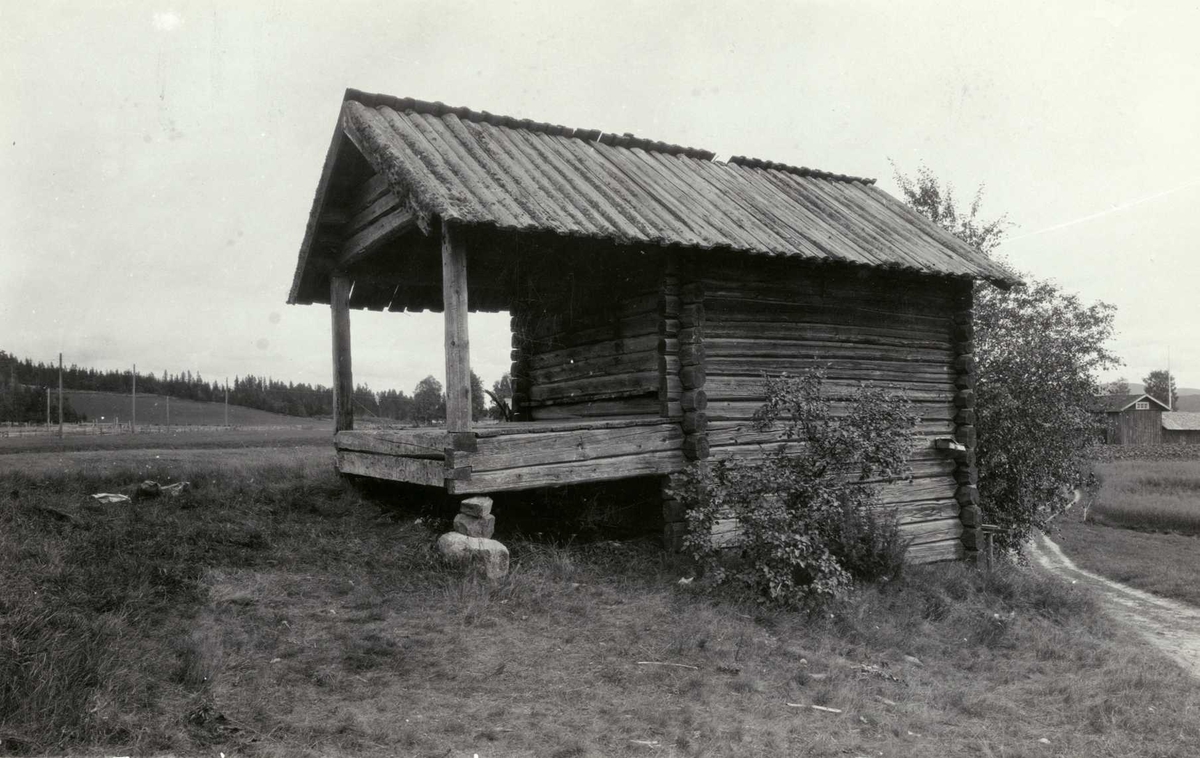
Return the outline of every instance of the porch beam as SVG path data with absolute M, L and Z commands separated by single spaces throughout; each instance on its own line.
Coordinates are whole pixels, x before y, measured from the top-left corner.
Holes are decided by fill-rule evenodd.
M 375 220 L 351 237 L 344 245 L 334 265 L 335 270 L 344 270 L 384 248 L 388 243 L 416 226 L 416 218 L 413 212 L 404 208 L 396 207 L 385 215 Z
M 354 424 L 353 411 L 353 381 L 351 363 L 351 347 L 349 303 L 352 282 L 346 275 L 335 274 L 330 277 L 330 297 L 332 321 L 333 395 L 335 433 L 353 429 Z
M 468 299 L 466 251 L 460 230 L 444 220 L 442 226 L 442 267 L 444 314 L 446 377 L 446 429 L 450 432 L 467 432 L 471 426 L 471 402 L 468 324 Z

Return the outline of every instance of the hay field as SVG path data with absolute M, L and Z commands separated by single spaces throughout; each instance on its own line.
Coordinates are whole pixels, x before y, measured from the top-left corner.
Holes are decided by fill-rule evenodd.
M 1200 459 L 1187 460 L 1125 460 L 1105 462 L 1097 465 L 1097 473 L 1101 480 L 1099 493 L 1089 512 L 1089 518 L 1099 524 L 1135 529 L 1193 535 L 1200 535 Z

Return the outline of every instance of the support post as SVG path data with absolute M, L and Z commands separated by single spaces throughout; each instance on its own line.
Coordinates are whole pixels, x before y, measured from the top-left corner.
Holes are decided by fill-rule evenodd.
M 465 432 L 470 430 L 471 420 L 470 366 L 469 355 L 467 267 L 466 252 L 459 230 L 443 221 L 442 230 L 442 260 L 446 374 L 446 429 L 450 432 Z
M 132 381 L 131 408 L 131 434 L 136 434 L 136 364 L 133 364 Z
M 60 351 L 59 356 L 58 387 L 58 420 L 59 428 L 58 435 L 60 439 L 64 436 L 63 423 L 63 363 L 62 354 Z
M 352 430 L 354 426 L 353 395 L 353 380 L 351 358 L 351 340 L 349 306 L 351 287 L 351 280 L 344 274 L 334 273 L 330 279 L 330 296 L 332 327 L 334 433 L 345 430 Z

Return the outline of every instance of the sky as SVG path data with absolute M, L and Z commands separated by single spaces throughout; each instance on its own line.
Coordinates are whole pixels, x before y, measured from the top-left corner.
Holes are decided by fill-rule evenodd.
M 709 149 L 721 156 L 745 155 L 878 179 L 880 188 L 897 195 L 892 165 L 911 175 L 923 163 L 967 200 L 984 185 L 983 217 L 1007 215 L 1013 226 L 999 253 L 1022 272 L 1118 308 L 1113 348 L 1126 364 L 1100 378 L 1138 379 L 1169 360 L 1180 387 L 1200 387 L 1200 254 L 1200 6 L 1194 3 L 1040 2 L 573 2 L 254 2 L 0 3 L 0 349 L 22 356 L 101 368 L 200 373 L 209 381 L 250 374 L 329 385 L 331 377 L 328 307 L 285 305 L 305 224 L 344 90 L 348 87 Z M 410 391 L 422 377 L 444 374 L 441 315 L 355 312 L 352 317 L 355 382 Z M 508 369 L 509 334 L 505 316 L 471 315 L 471 364 L 488 385 Z

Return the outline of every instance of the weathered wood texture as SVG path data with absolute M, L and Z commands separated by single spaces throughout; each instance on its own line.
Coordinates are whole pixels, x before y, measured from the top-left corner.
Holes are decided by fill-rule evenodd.
M 498 425 L 458 434 L 420 430 L 339 433 L 336 438 L 339 471 L 347 473 L 446 488 L 451 493 L 495 492 L 665 474 L 681 470 L 686 462 L 680 449 L 683 435 L 676 422 L 652 418 L 613 420 L 576 420 L 565 424 L 545 423 Z
M 339 449 L 337 453 L 337 466 L 340 473 L 428 486 L 443 487 L 446 481 L 446 464 L 442 461 L 423 459 Z
M 465 247 L 455 227 L 444 223 L 442 230 L 442 265 L 444 313 L 444 339 L 446 374 L 446 429 L 451 432 L 467 431 L 471 424 L 471 399 L 468 324 L 467 256 Z
M 680 398 L 682 412 L 681 427 L 685 434 L 683 450 L 688 460 L 703 460 L 710 456 L 710 444 L 707 431 L 709 417 L 707 410 L 708 396 L 708 359 L 705 341 L 706 314 L 705 285 L 702 273 L 708 270 L 703 264 L 689 256 L 679 262 L 679 328 L 677 333 Z M 687 407 L 683 407 L 683 393 L 687 393 Z M 666 380 L 669 387 L 672 381 L 669 375 Z
M 1150 409 L 1137 410 L 1136 406 L 1120 412 L 1110 412 L 1105 414 L 1105 444 L 1128 445 L 1146 445 L 1172 441 L 1164 432 L 1162 426 L 1162 410 L 1150 403 Z M 1173 439 L 1178 435 L 1170 435 Z
M 513 372 L 515 392 L 522 404 L 522 417 L 534 420 L 659 414 L 661 410 L 660 339 L 661 261 L 632 251 L 615 251 L 601 259 L 572 255 L 569 249 L 552 256 L 529 255 L 521 273 L 520 295 L 513 307 Z
M 963 434 L 962 413 L 974 400 L 963 384 L 964 366 L 959 361 L 964 334 L 954 314 L 961 313 L 969 285 L 951 280 L 893 275 L 844 273 L 782 263 L 756 262 L 755 266 L 719 264 L 703 269 L 702 308 L 693 311 L 700 319 L 698 356 L 703 363 L 703 373 L 690 381 L 702 383 L 706 436 L 712 458 L 752 460 L 779 448 L 778 432 L 757 432 L 749 421 L 765 398 L 764 376 L 822 368 L 835 414 L 844 411 L 844 399 L 863 382 L 897 391 L 910 398 L 919 417 L 912 480 L 880 484 L 883 506 L 896 511 L 904 533 L 912 539 L 910 558 L 918 562 L 956 558 L 963 553 L 965 525 L 960 516 L 962 488 L 956 477 L 961 466 L 933 444 L 934 440 Z
M 953 339 L 956 351 L 955 405 L 962 410 L 955 416 L 954 440 L 966 449 L 957 454 L 955 475 L 956 486 L 955 499 L 960 508 L 959 519 L 962 525 L 961 540 L 966 558 L 974 560 L 983 546 L 983 537 L 980 528 L 984 523 L 977 488 L 976 439 L 974 404 L 974 389 L 976 374 L 973 337 L 974 333 L 973 287 L 959 283 L 953 304 Z
M 351 360 L 351 335 L 349 309 L 352 282 L 345 275 L 335 275 L 330 278 L 330 286 L 333 382 L 334 425 L 335 433 L 354 428 L 353 400 L 353 380 Z

